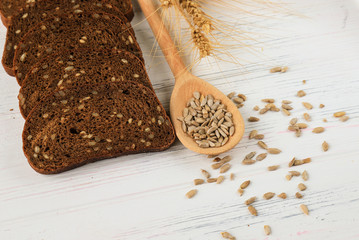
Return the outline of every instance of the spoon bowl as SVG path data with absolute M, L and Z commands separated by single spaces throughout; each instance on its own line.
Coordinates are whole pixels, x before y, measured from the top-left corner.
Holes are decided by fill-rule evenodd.
M 212 85 L 197 77 L 190 73 L 184 64 L 171 37 L 157 11 L 151 0 L 138 0 L 141 8 L 151 28 L 173 74 L 175 78 L 175 85 L 171 96 L 170 105 L 170 114 L 177 136 L 184 146 L 191 150 L 202 154 L 213 155 L 217 155 L 225 152 L 233 148 L 242 138 L 244 131 L 244 121 L 239 111 L 233 102 L 224 94 Z M 182 123 L 177 118 L 182 116 L 182 112 L 190 98 L 192 98 L 194 92 L 198 92 L 204 95 L 211 94 L 216 99 L 220 100 L 226 107 L 228 112 L 232 113 L 232 118 L 235 130 L 234 134 L 230 136 L 227 143 L 220 147 L 206 148 L 199 147 L 195 140 L 193 139 L 182 130 Z
M 237 107 L 229 98 L 216 88 L 202 79 L 195 76 L 188 72 L 185 74 L 181 75 L 181 79 L 178 84 L 176 83 L 171 96 L 170 105 L 170 114 L 175 130 L 177 136 L 184 146 L 193 151 L 201 154 L 212 155 L 217 155 L 226 152 L 236 146 L 243 136 L 244 132 L 244 121 Z M 187 103 L 193 96 L 193 92 L 197 92 L 196 91 L 205 96 L 211 94 L 216 99 L 220 100 L 227 108 L 228 112 L 232 113 L 232 118 L 235 130 L 234 134 L 230 136 L 227 143 L 220 147 L 206 148 L 199 147 L 195 140 L 182 130 L 182 123 L 176 118 L 182 116 L 184 107 L 185 109 Z

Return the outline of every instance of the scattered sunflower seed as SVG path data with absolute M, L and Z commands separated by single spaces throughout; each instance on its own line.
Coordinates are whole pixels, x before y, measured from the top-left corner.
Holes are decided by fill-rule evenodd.
M 257 216 L 257 210 L 251 205 L 249 205 L 248 208 L 249 212 L 254 216 Z
M 212 183 L 217 182 L 217 178 L 208 178 L 207 181 L 208 183 Z
M 213 162 L 220 162 L 221 160 L 221 158 L 219 157 L 217 157 L 213 159 Z
M 268 171 L 273 171 L 277 170 L 280 166 L 278 165 L 272 165 L 274 166 L 269 166 L 268 169 Z
M 339 111 L 341 112 L 337 112 L 333 114 L 333 116 L 339 118 L 337 117 L 341 117 L 345 115 L 347 113 L 344 111 Z
M 296 171 L 289 171 L 289 173 L 293 176 L 300 176 L 300 172 Z
M 272 192 L 268 192 L 264 194 L 263 197 L 265 200 L 268 200 L 274 197 L 275 195 L 276 194 Z
M 256 152 L 254 151 L 252 152 L 251 152 L 245 156 L 245 159 L 252 159 L 256 154 Z
M 284 193 L 282 193 L 276 196 L 280 197 L 278 198 L 286 199 L 287 198 L 287 194 L 283 192 Z
M 255 163 L 256 161 L 252 159 L 244 159 L 242 162 L 242 164 L 247 165 L 251 165 Z
M 260 100 L 263 102 L 270 103 L 274 103 L 275 101 L 276 100 L 269 98 L 264 99 Z
M 248 118 L 248 121 L 251 122 L 258 122 L 260 119 L 256 117 L 251 116 L 251 117 Z
M 265 235 L 270 235 L 271 233 L 271 229 L 269 225 L 264 225 L 264 229 Z
M 259 109 L 259 107 L 257 105 L 253 107 L 254 112 L 255 111 L 258 111 Z
M 247 188 L 250 183 L 250 180 L 248 180 L 244 182 L 240 185 L 241 190 L 242 189 L 243 189 Z
M 299 183 L 298 185 L 298 189 L 301 191 L 305 191 L 307 188 L 303 183 Z
M 221 232 L 222 237 L 226 239 L 232 240 L 236 240 L 236 238 L 229 233 L 227 232 Z
M 194 185 L 200 185 L 204 183 L 204 180 L 202 179 L 194 179 Z
M 282 100 L 282 103 L 285 104 L 291 104 L 293 102 L 289 100 Z
M 267 156 L 267 153 L 261 153 L 263 154 L 259 154 L 256 158 L 256 161 L 260 161 L 264 160 Z
M 326 106 L 324 104 L 320 104 L 319 107 L 320 108 L 324 108 Z
M 232 92 L 230 93 L 226 96 L 230 99 L 232 99 L 234 97 L 235 93 L 236 92 Z
M 298 127 L 300 129 L 304 129 L 308 127 L 309 126 L 305 123 L 298 123 L 294 125 L 296 126 L 294 127 Z
M 223 177 L 222 175 L 218 177 L 216 181 L 217 184 L 219 184 L 223 182 L 225 178 L 224 179 L 224 175 Z
M 201 169 L 201 172 L 204 177 L 208 179 L 209 177 L 210 179 L 210 174 L 205 170 Z
M 305 120 L 309 122 L 310 120 L 311 122 L 311 118 L 309 114 L 308 113 L 304 113 L 303 116 Z
M 350 117 L 346 115 L 339 118 L 339 120 L 343 122 L 346 122 L 349 118 Z
M 310 103 L 306 102 L 302 102 L 303 105 L 306 109 L 311 110 L 313 107 Z
M 244 202 L 246 203 L 244 204 L 249 205 L 252 204 L 256 199 L 256 197 L 252 197 L 248 199 Z
M 259 114 L 264 114 L 270 110 L 270 108 L 262 108 L 259 112 Z
M 304 171 L 303 171 L 302 175 L 302 179 L 305 181 L 307 181 L 309 177 L 308 178 L 308 174 L 306 170 Z
M 235 179 L 235 175 L 236 174 L 232 173 L 230 175 L 230 180 L 234 180 Z
M 237 190 L 241 197 L 243 195 L 244 191 L 244 190 L 240 188 Z
M 238 97 L 243 99 L 243 101 L 246 101 L 247 99 L 247 97 L 243 94 L 240 93 L 237 95 Z
M 294 164 L 296 160 L 295 156 L 289 163 L 288 166 L 290 167 L 294 166 Z
M 249 139 L 253 139 L 257 134 L 258 133 L 257 130 L 252 130 L 249 135 Z
M 231 167 L 232 166 L 228 163 L 224 165 L 220 168 L 220 173 L 224 173 L 228 171 Z
M 268 148 L 268 147 L 263 141 L 259 141 L 257 142 L 258 146 L 259 146 L 264 149 L 267 150 Z
M 194 190 L 190 190 L 190 191 L 186 193 L 186 197 L 189 199 L 193 197 L 197 194 L 197 189 L 192 189 Z
M 297 192 L 295 195 L 295 197 L 299 199 L 303 198 L 303 195 L 301 193 Z
M 273 154 L 277 154 L 281 153 L 281 150 L 277 148 L 268 148 L 267 152 L 268 150 L 268 153 Z
M 291 180 L 293 176 L 291 175 L 286 175 L 286 178 L 289 182 Z
M 260 140 L 264 139 L 264 135 L 262 134 L 257 134 L 254 138 L 258 140 Z
M 322 148 L 324 152 L 328 151 L 329 147 L 328 143 L 325 141 L 322 143 Z
M 282 67 L 275 67 L 270 69 L 270 73 L 282 72 L 280 71 L 282 71 Z
M 317 127 L 313 129 L 312 132 L 315 133 L 321 133 L 325 131 L 326 130 L 322 127 Z
M 325 118 L 324 117 L 323 122 L 327 122 L 327 119 Z
M 286 109 L 282 108 L 282 112 L 287 116 L 290 116 L 292 114 Z
M 303 97 L 307 95 L 306 94 L 303 90 L 301 90 L 297 92 L 297 96 L 299 97 Z
M 301 203 L 300 207 L 302 211 L 305 215 L 309 215 L 309 211 L 306 205 L 302 204 Z
M 290 125 L 294 126 L 297 122 L 297 118 L 292 118 L 290 121 Z

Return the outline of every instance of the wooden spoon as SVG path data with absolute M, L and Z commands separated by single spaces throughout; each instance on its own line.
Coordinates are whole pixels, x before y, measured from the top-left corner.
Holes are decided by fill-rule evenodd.
M 239 111 L 234 103 L 224 94 L 212 85 L 195 76 L 189 72 L 180 57 L 176 47 L 161 18 L 157 12 L 152 0 L 138 0 L 142 10 L 151 28 L 175 78 L 175 85 L 171 96 L 170 105 L 170 114 L 177 136 L 184 146 L 191 150 L 201 154 L 216 155 L 226 152 L 236 146 L 241 139 L 244 133 L 244 121 Z M 232 117 L 235 129 L 235 133 L 230 137 L 227 143 L 220 147 L 206 148 L 202 148 L 189 136 L 182 129 L 182 124 L 177 118 L 181 116 L 183 111 L 189 99 L 192 98 L 195 91 L 199 92 L 205 96 L 211 94 L 216 99 L 221 100 L 222 103 L 227 106 L 228 112 L 232 113 L 233 117 Z

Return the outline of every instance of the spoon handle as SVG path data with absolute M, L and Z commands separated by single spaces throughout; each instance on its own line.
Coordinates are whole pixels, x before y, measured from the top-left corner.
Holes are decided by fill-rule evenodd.
M 153 0 L 138 0 L 143 13 L 145 16 L 159 45 L 160 45 L 162 51 L 173 74 L 177 82 L 181 79 L 180 76 L 188 72 L 188 71 L 182 60 L 174 43 L 161 18 L 158 13 L 158 9 L 156 9 L 153 3 Z

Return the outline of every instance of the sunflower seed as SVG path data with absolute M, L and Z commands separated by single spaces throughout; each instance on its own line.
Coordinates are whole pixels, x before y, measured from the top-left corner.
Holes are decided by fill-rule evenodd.
M 310 103 L 306 102 L 302 102 L 303 105 L 306 109 L 311 110 L 313 107 Z
M 281 153 L 281 150 L 277 148 L 268 148 L 267 152 L 268 150 L 268 153 L 273 154 L 277 154 Z
M 300 172 L 296 171 L 289 171 L 289 173 L 293 176 L 300 176 Z
M 328 143 L 325 141 L 322 143 L 322 148 L 324 152 L 328 151 L 329 147 Z
M 265 235 L 270 235 L 271 233 L 271 229 L 269 225 L 264 225 L 264 229 Z
M 292 178 L 292 175 L 286 175 L 286 178 L 289 182 Z
M 325 131 L 326 130 L 322 127 L 317 127 L 313 129 L 312 132 L 315 133 L 321 133 Z
M 200 185 L 204 183 L 204 180 L 202 179 L 194 179 L 194 185 Z
M 274 197 L 275 195 L 276 194 L 272 192 L 268 192 L 264 194 L 263 197 L 265 200 L 268 200 Z
M 201 172 L 204 177 L 208 179 L 209 177 L 210 179 L 210 174 L 205 170 L 201 169 Z
M 274 103 L 275 101 L 276 100 L 269 98 L 264 99 L 260 100 L 263 102 L 270 103 Z
M 257 105 L 253 107 L 254 112 L 255 111 L 258 111 L 259 109 L 259 107 Z
M 278 165 L 272 165 L 274 166 L 269 166 L 268 169 L 268 171 L 273 171 L 277 170 L 280 166 Z
M 244 102 L 245 101 L 241 98 L 237 97 L 233 99 L 233 102 L 240 104 Z
M 282 108 L 286 110 L 291 110 L 294 108 L 286 104 L 282 104 Z
M 282 111 L 286 116 L 290 116 L 291 114 L 289 111 L 283 108 L 282 107 Z
M 245 201 L 246 206 L 247 205 L 249 205 L 253 203 L 254 201 L 255 203 L 256 197 L 252 197 L 248 199 Z
M 208 183 L 212 183 L 217 182 L 217 178 L 208 178 L 207 181 Z
M 267 150 L 268 148 L 268 147 L 263 141 L 259 141 L 257 142 L 258 146 L 260 146 L 262 148 Z
M 251 165 L 255 163 L 256 161 L 252 159 L 244 159 L 242 162 L 242 164 L 247 165 Z
M 235 93 L 236 92 L 232 92 L 230 93 L 226 96 L 230 99 L 232 99 L 234 97 Z
M 236 174 L 232 173 L 230 175 L 230 180 L 234 180 L 235 179 L 235 175 Z
M 301 90 L 297 92 L 297 96 L 299 97 L 303 97 L 307 95 L 306 94 L 303 90 Z
M 289 100 L 282 100 L 282 103 L 285 104 L 291 104 L 293 102 Z
M 260 161 L 264 160 L 267 156 L 267 153 L 261 153 L 263 154 L 259 154 L 256 158 L 256 161 Z
M 190 199 L 196 195 L 197 194 L 197 190 L 195 189 L 191 190 L 190 191 L 186 193 L 186 197 L 189 199 Z
M 256 117 L 251 116 L 251 117 L 248 118 L 248 121 L 251 122 L 258 122 L 260 119 Z
M 339 118 L 339 120 L 343 122 L 346 122 L 349 118 L 350 117 L 346 115 Z
M 270 69 L 270 73 L 282 72 L 280 71 L 282 71 L 282 67 L 275 67 Z
M 229 233 L 227 232 L 221 232 L 222 237 L 226 239 L 233 240 L 237 239 Z
M 306 170 L 304 171 L 303 171 L 302 175 L 302 179 L 305 181 L 307 181 L 309 177 L 308 178 L 308 174 Z
M 287 198 L 287 194 L 283 192 L 284 193 L 282 193 L 276 196 L 280 197 L 278 198 L 286 199 Z
M 245 156 L 245 159 L 252 159 L 256 154 L 256 152 L 251 152 Z
M 300 207 L 302 211 L 305 215 L 309 215 L 309 211 L 306 205 L 302 204 L 301 203 Z
M 298 185 L 298 189 L 301 191 L 305 191 L 307 188 L 303 183 L 299 183 Z
M 257 134 L 254 138 L 258 140 L 260 140 L 264 139 L 264 135 L 262 134 Z
M 301 193 L 297 192 L 295 195 L 295 197 L 299 199 L 303 198 L 303 195 Z
M 311 118 L 309 114 L 308 113 L 304 113 L 303 116 L 305 120 L 309 122 L 310 120 L 311 122 Z
M 347 113 L 344 111 L 339 111 L 341 112 L 337 112 L 333 114 L 333 116 L 339 118 L 337 117 L 341 117 L 345 115 Z
M 193 92 L 193 95 L 195 99 L 200 99 L 201 96 L 199 92 Z
M 248 208 L 249 212 L 254 216 L 257 216 L 257 210 L 251 205 L 249 205 Z
M 296 124 L 297 122 L 297 118 L 292 118 L 290 121 L 290 125 L 292 125 L 292 126 Z
M 241 197 L 243 195 L 244 191 L 243 189 L 239 188 L 237 191 L 240 195 Z
M 326 106 L 324 104 L 320 104 L 319 107 L 320 108 L 324 108 Z
M 265 114 L 268 110 L 269 112 L 269 108 L 262 108 L 259 112 L 259 114 Z
M 241 190 L 242 189 L 243 189 L 247 188 L 250 183 L 250 180 L 248 180 L 244 182 L 240 185 Z
M 239 93 L 237 96 L 240 98 L 242 98 L 245 102 L 247 99 L 247 97 L 243 94 Z
M 305 123 L 298 123 L 294 125 L 300 129 L 304 129 L 308 127 L 309 126 Z
M 249 135 L 249 139 L 253 139 L 257 134 L 258 133 L 257 130 L 252 130 Z
M 224 173 L 228 171 L 231 167 L 232 166 L 228 163 L 224 165 L 220 168 L 220 173 Z

